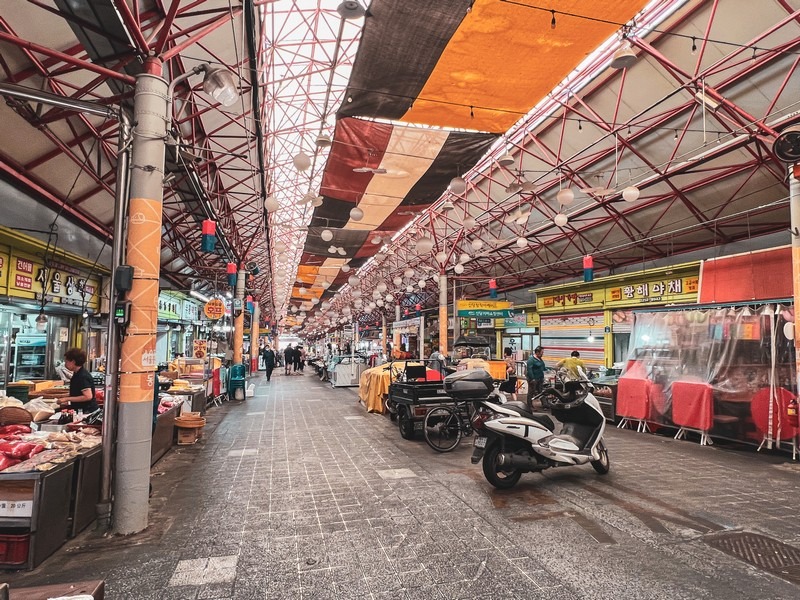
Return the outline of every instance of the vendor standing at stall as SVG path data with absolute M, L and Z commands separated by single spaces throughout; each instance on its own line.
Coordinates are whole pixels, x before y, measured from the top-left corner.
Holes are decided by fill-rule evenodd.
M 86 362 L 86 352 L 79 348 L 70 348 L 64 355 L 65 365 L 73 374 L 70 381 L 69 396 L 58 399 L 58 403 L 61 408 L 71 408 L 81 410 L 85 413 L 94 412 L 98 407 L 95 397 L 95 388 L 93 378 L 84 366 Z

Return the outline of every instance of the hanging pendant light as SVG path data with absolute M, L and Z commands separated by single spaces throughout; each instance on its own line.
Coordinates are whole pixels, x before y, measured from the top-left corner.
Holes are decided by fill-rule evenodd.
M 322 148 L 330 147 L 332 143 L 330 136 L 324 133 L 322 133 L 317 137 L 316 142 L 317 147 Z
M 560 190 L 557 194 L 556 198 L 558 202 L 561 206 L 569 206 L 573 202 L 575 197 L 574 192 L 571 188 L 565 188 Z
M 629 186 L 624 188 L 622 192 L 622 197 L 624 201 L 629 202 L 634 202 L 639 199 L 640 194 L 640 190 L 635 186 Z
M 459 176 L 452 178 L 449 184 L 449 188 L 450 192 L 456 195 L 460 195 L 466 192 L 467 185 L 465 179 Z
M 528 246 L 528 240 L 524 237 L 518 237 L 516 241 L 516 245 L 520 248 L 524 248 Z
M 477 238 L 472 240 L 470 244 L 471 244 L 472 249 L 477 252 L 478 251 L 482 249 L 483 245 L 483 241 Z
M 568 221 L 568 216 L 563 213 L 559 213 L 555 215 L 553 220 L 555 225 L 559 227 L 563 227 L 567 225 Z
M 436 261 L 440 263 L 442 263 L 446 262 L 447 258 L 447 253 L 443 251 L 439 251 L 435 256 Z
M 430 253 L 434 245 L 434 241 L 430 238 L 426 236 L 418 239 L 416 243 L 416 250 L 418 254 L 422 255 Z
M 462 224 L 465 229 L 472 229 L 476 227 L 477 223 L 476 219 L 470 216 L 464 218 Z
M 357 222 L 362 220 L 364 216 L 363 210 L 356 206 L 351 209 L 349 215 L 352 220 Z
M 507 151 L 497 159 L 498 164 L 502 166 L 509 166 L 514 164 L 515 160 L 513 156 Z
M 615 52 L 612 60 L 610 66 L 615 69 L 624 69 L 633 65 L 636 61 L 636 55 L 629 44 L 627 42 Z
M 393 284 L 398 287 L 401 285 L 402 285 L 402 278 L 398 276 L 398 277 L 393 278 Z
M 328 229 L 324 229 L 320 234 L 320 238 L 324 241 L 326 242 L 330 242 L 333 238 L 333 233 Z
M 270 213 L 276 212 L 280 207 L 279 203 L 273 195 L 268 195 L 264 202 L 264 208 Z
M 301 151 L 293 157 L 293 163 L 296 169 L 301 172 L 307 170 L 311 165 L 311 160 L 309 156 L 302 151 Z
M 462 274 L 464 271 L 464 265 L 460 263 L 457 263 L 454 267 L 454 272 L 457 274 Z

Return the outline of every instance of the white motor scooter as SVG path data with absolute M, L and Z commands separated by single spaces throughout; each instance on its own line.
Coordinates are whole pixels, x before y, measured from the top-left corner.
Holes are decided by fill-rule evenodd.
M 592 393 L 593 386 L 588 379 L 564 382 L 564 391 L 549 387 L 538 396 L 542 403 L 551 408 L 551 414 L 530 412 L 522 402 L 510 402 L 500 405 L 491 394 L 478 398 L 479 389 L 486 390 L 486 382 L 479 382 L 480 370 L 464 374 L 459 381 L 446 379 L 447 392 L 455 398 L 471 399 L 476 410 L 471 422 L 477 434 L 471 463 L 476 464 L 482 460 L 485 478 L 495 487 L 505 489 L 513 487 L 525 472 L 537 472 L 553 467 L 572 466 L 590 463 L 599 474 L 607 474 L 610 466 L 608 453 L 603 441 L 605 418 L 598 402 Z

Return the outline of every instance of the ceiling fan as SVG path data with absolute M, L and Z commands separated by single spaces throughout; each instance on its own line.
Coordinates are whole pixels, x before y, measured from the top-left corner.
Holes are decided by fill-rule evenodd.
M 365 166 L 361 167 L 352 168 L 353 172 L 360 173 L 386 174 L 388 172 L 387 169 L 379 167 L 375 168 Z

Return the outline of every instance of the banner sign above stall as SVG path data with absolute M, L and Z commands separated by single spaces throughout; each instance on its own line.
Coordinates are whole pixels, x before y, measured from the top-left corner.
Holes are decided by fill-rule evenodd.
M 513 315 L 511 302 L 505 301 L 477 300 L 459 300 L 456 302 L 458 317 L 479 318 L 508 318 Z
M 193 357 L 196 358 L 203 359 L 207 356 L 208 350 L 208 340 L 200 339 L 194 339 L 193 342 Z
M 183 299 L 176 295 L 166 292 L 160 292 L 158 299 L 158 320 L 180 320 L 181 318 Z
M 560 313 L 589 311 L 595 309 L 631 308 L 649 304 L 659 305 L 696 302 L 698 297 L 699 283 L 699 263 L 689 263 L 671 267 L 654 269 L 644 272 L 619 275 L 597 278 L 590 284 L 577 282 L 537 289 L 537 311 L 543 313 Z
M 186 299 L 183 300 L 182 316 L 182 320 L 187 321 L 191 321 L 193 322 L 199 320 L 199 305 Z
M 208 319 L 217 320 L 223 317 L 226 311 L 225 303 L 220 298 L 213 298 L 206 303 L 204 307 L 204 313 Z
M 393 332 L 406 333 L 417 333 L 423 321 L 424 317 L 417 317 L 393 322 L 392 327 Z
M 695 276 L 684 277 L 662 278 L 624 285 L 606 288 L 605 306 L 628 306 L 635 304 L 660 303 L 658 304 L 696 302 L 699 288 L 699 278 Z
M 8 272 L 9 268 L 10 256 L 8 253 L 0 252 L 0 294 L 7 294 L 8 288 L 7 284 L 8 278 Z
M 507 318 L 503 319 L 503 327 L 508 328 L 525 328 L 527 325 L 527 318 L 525 313 L 516 313 Z
M 79 269 L 54 260 L 49 269 L 45 269 L 44 264 L 40 258 L 13 250 L 7 263 L 4 255 L 0 255 L 3 261 L 0 273 L 8 272 L 8 295 L 13 297 L 42 300 L 42 292 L 45 291 L 45 302 L 77 306 L 97 311 L 100 304 L 99 299 L 100 281 L 98 277 L 88 277 Z
M 603 303 L 603 289 L 599 290 L 583 291 L 576 291 L 546 296 L 541 296 L 537 298 L 537 305 L 540 310 L 544 310 L 558 308 L 571 308 L 575 307 L 584 308 L 595 308 Z

